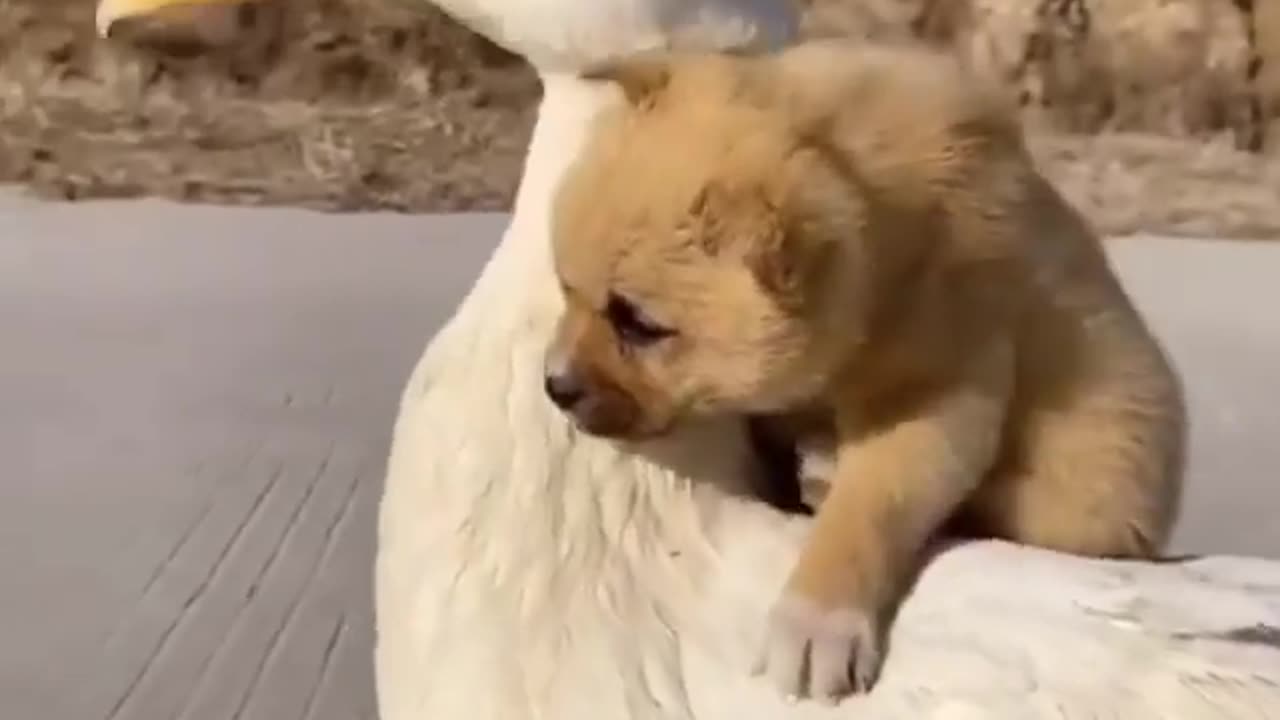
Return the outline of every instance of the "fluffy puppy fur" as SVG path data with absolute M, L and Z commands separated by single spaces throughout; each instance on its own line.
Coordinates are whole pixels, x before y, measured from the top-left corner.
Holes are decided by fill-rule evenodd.
M 764 415 L 811 455 L 831 455 L 830 482 L 808 542 L 771 617 L 761 666 L 786 693 L 831 699 L 872 687 L 882 661 L 885 628 L 921 559 L 925 542 L 949 521 L 974 532 L 1090 556 L 1149 558 L 1169 536 L 1179 503 L 1185 429 L 1182 391 L 1165 355 L 1113 275 L 1094 233 L 1035 169 L 1014 114 L 994 92 L 943 56 L 920 48 L 820 41 L 765 56 L 663 55 L 627 60 L 590 73 L 620 83 L 630 102 L 600 118 L 587 148 L 562 184 L 554 212 L 553 249 L 567 307 L 547 357 L 547 393 L 585 432 L 628 441 L 661 435 L 689 417 L 726 413 Z

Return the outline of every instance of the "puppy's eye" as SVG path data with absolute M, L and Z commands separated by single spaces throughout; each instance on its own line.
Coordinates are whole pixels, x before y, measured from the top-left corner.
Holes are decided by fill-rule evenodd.
M 606 317 L 616 333 L 625 343 L 635 346 L 647 346 L 673 335 L 675 331 L 658 324 L 649 318 L 632 303 L 619 295 L 610 292 L 605 311 Z

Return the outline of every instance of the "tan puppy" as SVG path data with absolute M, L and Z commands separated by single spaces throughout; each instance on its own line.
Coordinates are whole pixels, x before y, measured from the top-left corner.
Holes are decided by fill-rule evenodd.
M 835 465 L 808 542 L 772 615 L 763 667 L 786 692 L 828 698 L 871 688 L 881 664 L 885 625 L 921 560 L 921 549 L 945 522 L 960 520 L 977 532 L 1085 555 L 1144 558 L 1159 552 L 1177 513 L 1183 460 L 1184 410 L 1178 379 L 1109 268 L 1095 235 L 1032 166 L 1013 113 L 950 61 L 923 49 L 821 41 L 766 56 L 676 55 L 625 61 L 592 74 L 619 82 L 630 102 L 606 116 L 559 193 L 554 220 L 555 258 L 568 306 L 548 355 L 547 394 L 587 432 L 630 441 L 665 433 L 687 416 L 709 413 L 780 414 L 803 446 L 824 437 Z

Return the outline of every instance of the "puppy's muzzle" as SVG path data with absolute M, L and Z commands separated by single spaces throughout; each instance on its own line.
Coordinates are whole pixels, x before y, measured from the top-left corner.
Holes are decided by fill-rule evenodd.
M 590 376 L 573 369 L 559 371 L 548 369 L 544 377 L 544 389 L 547 396 L 554 405 L 573 420 L 578 429 L 593 435 L 611 438 L 627 437 L 635 431 L 635 407 L 622 392 L 611 386 L 594 381 Z
M 587 393 L 585 385 L 577 374 L 570 371 L 564 372 L 550 372 L 546 374 L 544 381 L 544 388 L 547 395 L 554 405 L 563 411 L 571 413 L 585 398 Z

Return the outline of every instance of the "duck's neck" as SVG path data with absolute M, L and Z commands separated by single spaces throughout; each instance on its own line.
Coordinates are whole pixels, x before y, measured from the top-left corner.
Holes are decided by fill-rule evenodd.
M 555 189 L 589 134 L 595 114 L 622 99 L 616 87 L 546 73 L 544 97 L 510 227 L 461 308 L 435 339 L 411 378 L 396 427 L 382 508 L 380 550 L 380 623 L 417 629 L 433 661 L 426 676 L 404 677 L 405 691 L 438 708 L 453 708 L 448 685 L 498 671 L 504 678 L 504 694 L 466 700 L 474 718 L 529 717 L 528 707 L 545 708 L 547 717 L 679 717 L 657 707 L 682 705 L 679 652 L 670 624 L 686 608 L 695 607 L 697 580 L 713 560 L 700 500 L 705 488 L 734 488 L 744 483 L 749 458 L 737 420 L 702 422 L 644 448 L 625 448 L 575 432 L 543 394 L 542 355 L 564 304 L 551 265 L 550 216 Z M 383 654 L 398 652 L 392 639 Z
M 600 111 L 621 100 L 621 95 L 611 83 L 585 81 L 571 74 L 542 72 L 543 96 L 524 167 L 524 172 L 515 201 L 512 218 L 499 249 L 485 273 L 486 280 L 502 284 L 506 290 L 528 301 L 554 303 L 557 307 L 560 300 L 552 264 L 550 234 L 553 199 L 559 184 L 587 138 L 593 120 Z

